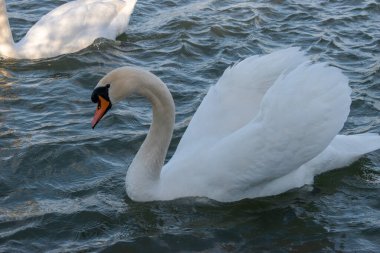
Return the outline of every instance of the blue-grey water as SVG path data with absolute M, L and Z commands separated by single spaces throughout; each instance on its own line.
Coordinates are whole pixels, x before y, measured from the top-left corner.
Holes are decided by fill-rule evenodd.
M 318 0 L 314 1 L 292 0 L 167 0 L 163 1 L 141 0 L 136 5 L 127 34 L 119 37 L 117 41 L 97 40 L 92 46 L 77 53 L 41 60 L 0 60 L 0 252 L 380 252 L 380 151 L 369 154 L 350 166 L 317 176 L 313 186 L 307 186 L 276 196 L 224 204 L 208 200 L 190 198 L 166 202 L 137 203 L 130 200 L 125 192 L 124 180 L 127 168 L 147 133 L 151 118 L 149 105 L 142 99 L 135 98 L 113 107 L 112 112 L 92 131 L 90 123 L 96 106 L 90 100 L 92 89 L 103 75 L 114 68 L 125 65 L 138 65 L 150 70 L 166 82 L 173 94 L 177 108 L 175 134 L 168 154 L 172 154 L 191 117 L 210 86 L 215 83 L 226 67 L 252 54 L 264 54 L 280 48 L 299 46 L 315 60 L 327 62 L 342 69 L 349 78 L 353 101 L 349 117 L 342 132 L 348 134 L 380 131 L 380 0 Z M 7 0 L 8 10 L 14 38 L 17 42 L 39 18 L 50 10 L 68 1 L 28 0 Z

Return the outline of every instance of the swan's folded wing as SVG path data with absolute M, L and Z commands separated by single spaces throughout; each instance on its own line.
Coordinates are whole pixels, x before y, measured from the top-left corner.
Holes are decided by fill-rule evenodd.
M 215 86 L 212 86 L 194 115 L 178 146 L 175 154 L 173 158 L 205 148 L 211 145 L 245 125 L 257 115 L 262 98 L 268 89 L 281 74 L 292 70 L 301 63 L 307 60 L 303 53 L 297 48 L 288 48 L 261 57 L 255 56 L 250 57 L 231 67 L 226 70 Z
M 230 190 L 232 196 L 236 196 L 237 192 L 249 192 L 250 188 L 267 182 L 283 176 L 295 170 L 322 152 L 341 129 L 348 115 L 351 101 L 350 96 L 351 89 L 347 86 L 348 80 L 338 69 L 321 64 L 312 65 L 304 63 L 287 75 L 280 77 L 264 96 L 257 117 L 245 126 L 217 143 L 213 148 L 204 152 L 205 170 L 198 172 L 210 180 L 209 184 L 219 184 L 219 187 Z M 221 199 L 228 199 L 228 196 L 215 197 Z

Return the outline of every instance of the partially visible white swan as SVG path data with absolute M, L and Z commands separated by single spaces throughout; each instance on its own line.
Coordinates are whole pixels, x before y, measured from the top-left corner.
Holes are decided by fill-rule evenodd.
M 18 43 L 14 42 L 9 24 L 6 7 L 5 0 L 0 0 L 0 56 L 6 58 L 30 59 L 47 58 L 78 51 L 91 45 L 95 39 L 100 38 L 114 39 L 120 34 L 126 31 L 130 16 L 133 10 L 137 0 L 78 0 L 69 2 L 58 7 L 41 18 L 27 33 Z
M 174 125 L 175 112 L 173 99 L 165 84 L 157 77 L 151 73 L 138 68 L 128 67 L 119 68 L 111 72 L 101 79 L 92 93 L 92 101 L 99 104 L 92 122 L 93 128 L 113 105 L 131 94 L 138 94 L 144 96 L 151 102 L 153 111 L 153 121 L 148 134 L 128 170 L 126 180 L 126 190 L 130 198 L 137 201 L 166 200 L 190 196 L 206 197 L 224 202 L 277 194 L 302 185 L 312 183 L 315 175 L 336 168 L 347 166 L 364 154 L 380 148 L 380 138 L 379 134 L 338 135 L 348 115 L 351 101 L 348 80 L 339 69 L 322 64 L 311 64 L 297 48 L 290 48 L 262 56 L 250 57 L 226 70 L 216 85 L 211 87 L 191 121 L 179 144 L 175 153 L 169 162 L 163 166 Z

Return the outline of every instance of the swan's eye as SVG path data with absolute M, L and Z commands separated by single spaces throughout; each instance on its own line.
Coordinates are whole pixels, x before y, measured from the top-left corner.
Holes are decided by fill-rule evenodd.
M 111 84 L 108 84 L 105 86 L 95 88 L 91 96 L 91 99 L 93 103 L 99 103 L 100 99 L 99 98 L 101 97 L 105 99 L 106 101 L 110 101 L 108 92 L 110 85 Z

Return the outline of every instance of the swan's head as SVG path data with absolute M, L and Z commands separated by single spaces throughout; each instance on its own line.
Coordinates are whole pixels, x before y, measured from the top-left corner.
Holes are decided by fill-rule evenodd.
M 92 120 L 92 128 L 94 128 L 107 112 L 111 109 L 112 105 L 135 93 L 144 94 L 148 83 L 152 83 L 153 79 L 159 79 L 149 72 L 145 70 L 137 68 L 131 67 L 122 67 L 114 70 L 105 75 L 99 82 L 94 89 L 91 98 L 92 102 L 97 103 L 97 107 L 94 116 Z
M 91 97 L 92 102 L 93 102 L 98 104 L 96 109 L 95 114 L 92 120 L 92 128 L 94 128 L 101 119 L 107 112 L 112 107 L 112 103 L 110 99 L 109 94 L 110 84 L 107 84 L 103 86 L 97 86 L 94 90 Z

